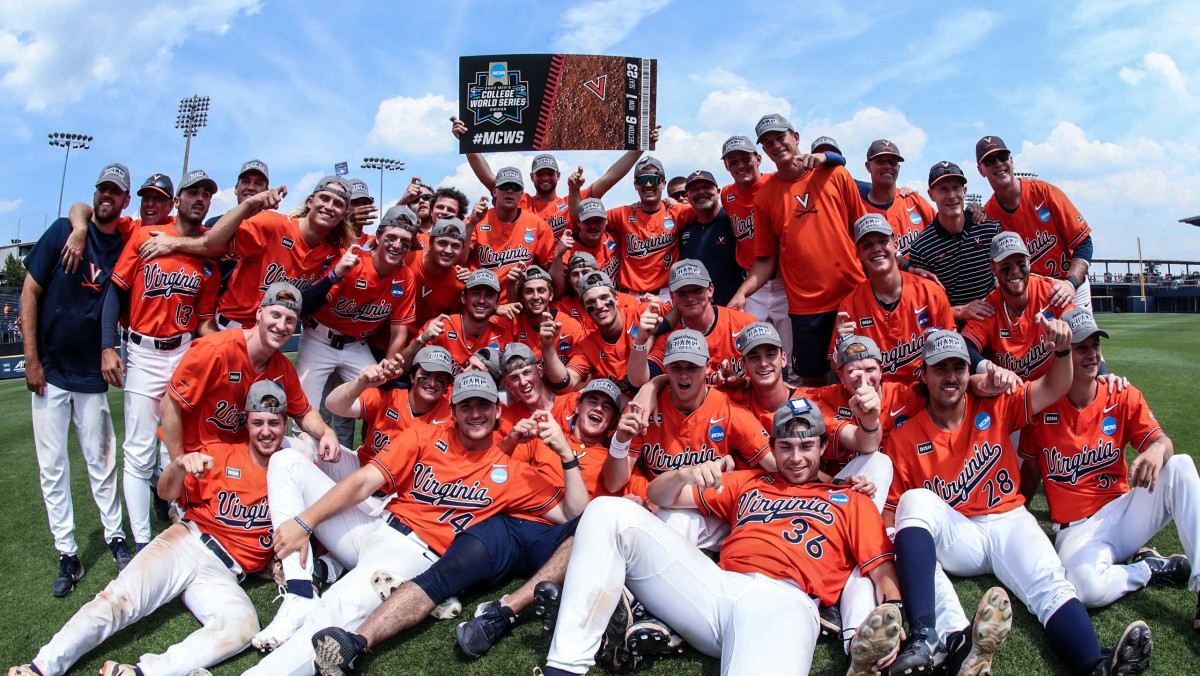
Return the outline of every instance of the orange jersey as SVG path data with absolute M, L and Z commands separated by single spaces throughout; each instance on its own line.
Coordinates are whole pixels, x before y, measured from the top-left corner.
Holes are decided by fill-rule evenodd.
M 627 365 L 638 327 L 640 316 L 649 303 L 642 303 L 631 296 L 622 294 L 618 296 L 616 310 L 620 312 L 623 329 L 618 338 L 613 342 L 606 340 L 599 329 L 593 328 L 587 331 L 585 337 L 576 343 L 574 351 L 566 366 L 580 373 L 585 382 L 592 379 L 610 378 L 619 385 L 623 393 L 630 395 L 636 393 L 636 389 L 629 383 Z
M 204 336 L 192 342 L 168 383 L 168 395 L 182 408 L 182 441 L 184 451 L 192 451 L 211 443 L 245 443 L 249 440 L 245 428 L 246 415 L 241 409 L 252 384 L 260 380 L 269 380 L 279 383 L 284 389 L 288 404 L 288 415 L 296 419 L 304 416 L 310 408 L 293 366 L 285 355 L 277 351 L 272 354 L 265 369 L 261 373 L 256 372 L 248 354 L 244 330 L 235 329 Z
M 555 238 L 548 225 L 539 217 L 525 210 L 519 210 L 516 220 L 509 225 L 501 222 L 494 209 L 489 209 L 484 218 L 474 229 L 471 252 L 468 261 L 472 269 L 492 269 L 501 282 L 501 303 L 508 302 L 506 276 L 509 270 L 518 263 L 527 266 L 536 264 L 548 270 L 555 248 Z
M 965 517 L 1006 512 L 1023 505 L 1024 500 L 1018 491 L 1019 469 L 1017 454 L 1012 446 L 1011 433 L 1030 423 L 1029 385 L 1022 385 L 1013 395 L 1003 394 L 993 398 L 980 398 L 966 393 L 966 411 L 958 428 L 951 432 L 940 430 L 925 409 L 891 431 L 886 444 L 887 454 L 894 463 L 893 479 L 885 507 L 894 511 L 902 494 L 908 489 L 923 488 L 931 490 Z
M 737 265 L 748 271 L 756 259 L 756 249 L 754 239 L 754 199 L 759 189 L 769 178 L 771 174 L 763 174 L 755 184 L 748 189 L 743 189 L 735 182 L 721 189 L 720 197 L 721 203 L 731 223 L 736 242 L 735 255 Z
M 1036 379 L 1047 371 L 1053 355 L 1035 319 L 1037 313 L 1044 311 L 1058 318 L 1065 312 L 1074 307 L 1073 299 L 1064 307 L 1052 306 L 1048 300 L 1055 281 L 1048 278 L 1031 274 L 1027 284 L 1029 300 L 1022 315 L 1015 319 L 1008 313 L 999 288 L 993 289 L 984 300 L 995 310 L 993 316 L 980 320 L 969 320 L 962 331 L 963 337 L 970 341 L 983 356 L 997 365 L 1012 371 L 1024 379 Z
M 576 391 L 562 395 L 556 396 L 550 411 L 551 415 L 564 431 L 568 433 L 572 429 L 579 396 Z M 533 413 L 526 405 L 520 402 L 510 393 L 509 398 L 509 403 L 503 407 L 501 414 L 501 424 L 504 429 L 511 430 L 513 425 L 521 420 L 531 417 Z
M 183 518 L 194 523 L 200 531 L 214 537 L 247 574 L 261 571 L 273 557 L 272 539 L 273 529 L 268 502 L 267 469 L 254 463 L 245 443 L 234 444 L 212 443 L 196 450 L 213 458 L 213 465 L 200 480 L 190 473 L 184 477 L 180 506 L 185 509 Z
M 148 261 L 138 257 L 138 247 L 150 238 L 152 231 L 169 232 L 163 226 L 153 226 L 139 229 L 132 234 L 124 247 L 112 273 L 112 282 L 125 291 L 129 291 L 128 328 L 142 335 L 163 338 L 196 332 L 203 321 L 214 317 L 221 275 L 215 263 L 205 258 L 178 253 L 172 253 Z
M 817 388 L 801 388 L 800 395 L 811 399 L 818 404 L 827 428 L 831 433 L 829 443 L 822 459 L 822 471 L 832 476 L 841 471 L 857 453 L 841 446 L 839 435 L 842 425 L 849 423 L 858 424 L 849 405 L 850 395 L 840 383 Z M 894 382 L 882 382 L 881 387 L 881 411 L 879 420 L 882 442 L 881 448 L 886 447 L 887 436 L 893 430 L 924 409 L 927 400 L 910 385 Z
M 124 241 L 129 242 L 131 237 L 141 229 L 147 227 L 159 230 L 171 235 L 176 234 L 173 227 L 176 220 L 175 215 L 169 215 L 163 223 L 146 226 L 142 220 L 126 216 L 119 217 L 116 222 L 116 231 Z
M 706 462 L 732 454 L 741 466 L 756 467 L 769 450 L 769 434 L 748 410 L 733 403 L 724 393 L 709 386 L 702 404 L 690 414 L 680 411 L 671 401 L 670 392 L 665 390 L 659 394 L 657 402 L 658 412 L 651 417 L 647 431 L 631 440 L 629 456 L 637 458 L 647 477 L 651 479 L 669 471 Z
M 608 210 L 608 230 L 614 234 L 621 261 L 617 282 L 618 286 L 633 293 L 656 293 L 668 283 L 670 266 L 678 260 L 678 238 L 684 228 L 694 220 L 694 211 L 684 205 L 678 205 L 670 210 L 660 205 L 659 209 L 650 215 L 637 206 L 623 206 Z
M 706 379 L 710 381 L 723 361 L 728 360 L 736 374 L 744 374 L 744 360 L 742 354 L 735 344 L 740 333 L 746 326 L 759 320 L 746 312 L 713 305 L 715 319 L 713 325 L 703 332 L 706 337 L 710 356 Z M 659 373 L 666 372 L 662 362 L 667 338 L 662 335 L 655 343 L 649 354 L 648 359 L 655 367 Z
M 441 314 L 454 314 L 462 311 L 462 295 L 464 284 L 457 277 L 452 269 L 443 276 L 435 277 L 433 268 L 425 266 L 423 256 L 418 256 L 415 261 L 406 263 L 406 267 L 411 269 L 417 294 L 415 298 L 415 324 L 421 326 Z
M 571 222 L 568 197 L 556 197 L 550 201 L 543 201 L 528 193 L 523 193 L 518 203 L 518 207 L 544 220 L 553 233 L 556 242 Z M 580 199 L 587 199 L 590 195 L 590 188 L 582 188 Z
M 580 322 L 568 314 L 557 309 L 553 309 L 549 311 L 554 317 L 554 321 L 561 324 L 555 351 L 565 364 L 573 353 L 576 343 L 583 338 L 584 330 Z M 522 312 L 512 319 L 496 318 L 496 322 L 508 329 L 513 339 L 530 347 L 538 360 L 542 359 L 542 344 L 539 331 L 540 318 L 537 325 L 531 326 L 526 315 Z
M 621 257 L 617 250 L 618 245 L 612 234 L 606 230 L 599 244 L 595 247 L 590 247 L 586 245 L 576 237 L 574 246 L 567 252 L 563 254 L 564 270 L 572 255 L 577 252 L 589 253 L 597 260 L 598 269 L 608 275 L 611 280 L 617 280 L 620 273 Z
M 882 370 L 884 381 L 911 383 L 917 380 L 919 367 L 922 363 L 922 351 L 927 331 L 936 328 L 954 329 L 955 323 L 949 302 L 944 290 L 938 284 L 906 272 L 900 272 L 902 279 L 902 291 L 897 306 L 891 311 L 886 310 L 877 299 L 869 280 L 863 282 L 841 301 L 837 311 L 848 313 L 850 321 L 856 324 L 855 334 L 871 338 L 880 349 L 883 357 Z M 838 338 L 835 332 L 830 351 L 832 355 Z
M 368 388 L 359 395 L 360 419 L 364 420 L 364 443 L 356 450 L 361 465 L 365 465 L 404 431 L 420 425 L 444 426 L 451 422 L 451 410 L 448 393 L 431 410 L 420 416 L 415 416 L 411 410 L 410 399 L 411 390 L 403 389 L 382 390 L 375 388 Z
M 1033 424 L 1021 431 L 1020 452 L 1024 458 L 1037 462 L 1043 478 L 1052 522 L 1059 524 L 1068 524 L 1091 516 L 1106 504 L 1130 490 L 1124 450 L 1130 445 L 1140 454 L 1163 433 L 1142 393 L 1131 386 L 1122 391 L 1109 393 L 1104 385 L 1097 385 L 1094 400 L 1082 410 L 1076 409 L 1065 396 L 1033 418 Z
M 1000 222 L 1002 231 L 1011 231 L 1020 235 L 1029 251 L 1030 269 L 1034 273 L 1057 279 L 1066 279 L 1073 251 L 1092 231 L 1082 215 L 1062 191 L 1052 184 L 1037 179 L 1021 178 L 1021 192 L 1017 208 L 1010 212 L 1002 206 L 994 194 L 985 205 L 988 218 Z
M 790 314 L 808 315 L 832 311 L 844 297 L 866 278 L 858 260 L 850 232 L 851 225 L 866 212 L 854 181 L 844 167 L 820 167 L 795 180 L 782 179 L 776 173 L 762 185 L 754 199 L 756 256 L 779 256 L 779 266 L 787 295 Z
M 380 276 L 370 256 L 366 256 L 339 281 L 332 286 L 326 297 L 327 302 L 311 315 L 315 321 L 336 332 L 357 338 L 365 338 L 383 326 L 412 324 L 415 320 L 415 300 L 418 292 L 414 284 L 412 272 L 405 266 L 397 266 L 390 275 Z
M 880 515 L 869 498 L 840 486 L 819 483 L 791 484 L 777 474 L 761 471 L 736 471 L 723 476 L 723 490 L 691 488 L 700 513 L 718 518 L 731 525 L 731 532 L 721 545 L 719 566 L 728 571 L 749 574 L 760 573 L 775 579 L 793 581 L 805 592 L 815 597 L 824 605 L 836 604 L 852 571 L 857 565 L 865 576 L 877 566 L 895 558 Z
M 228 254 L 239 256 L 239 262 L 218 304 L 218 313 L 247 327 L 255 324 L 255 315 L 264 292 L 273 283 L 287 281 L 302 291 L 327 272 L 341 256 L 342 250 L 323 240 L 311 249 L 302 238 L 298 219 L 272 211 L 264 211 L 243 221 L 230 245 Z
M 634 468 L 629 481 L 625 488 L 616 493 L 608 491 L 604 485 L 602 474 L 603 466 L 609 454 L 607 444 L 589 446 L 576 438 L 568 432 L 566 436 L 567 442 L 575 452 L 580 464 L 580 471 L 585 485 L 591 497 L 633 494 L 645 497 L 645 489 L 648 483 L 639 468 Z
M 456 364 L 454 374 L 456 375 L 466 367 L 470 358 L 480 349 L 487 347 L 499 350 L 513 340 L 510 333 L 495 317 L 491 318 L 478 337 L 470 337 L 463 328 L 463 314 L 456 314 L 450 316 L 444 324 L 444 332 L 426 345 L 441 346 L 449 351 Z
M 863 205 L 867 212 L 882 214 L 892 227 L 897 248 L 900 255 L 906 255 L 909 247 L 926 226 L 933 222 L 936 213 L 928 201 L 915 192 L 903 197 L 897 193 L 890 206 L 885 209 L 868 201 L 867 196 L 869 187 L 861 193 Z
M 384 492 L 395 492 L 396 496 L 387 506 L 388 511 L 411 528 L 435 551 L 444 553 L 455 537 L 476 522 L 501 513 L 527 518 L 541 518 L 564 498 L 564 490 L 549 483 L 531 465 L 512 459 L 494 446 L 482 451 L 469 451 L 462 446 L 456 426 L 443 426 L 419 426 L 401 433 L 392 445 L 380 452 L 370 463 L 384 475 Z

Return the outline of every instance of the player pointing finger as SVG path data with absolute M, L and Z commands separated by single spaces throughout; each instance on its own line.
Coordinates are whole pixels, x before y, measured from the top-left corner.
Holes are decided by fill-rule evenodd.
M 568 178 L 568 187 L 572 190 L 582 190 L 585 181 L 584 176 L 584 170 L 582 166 L 579 166 L 576 171 L 571 174 Z
M 198 479 L 204 478 L 206 472 L 213 467 L 213 461 L 212 457 L 200 452 L 193 452 L 182 455 L 179 461 L 181 467 L 186 473 L 191 475 Z

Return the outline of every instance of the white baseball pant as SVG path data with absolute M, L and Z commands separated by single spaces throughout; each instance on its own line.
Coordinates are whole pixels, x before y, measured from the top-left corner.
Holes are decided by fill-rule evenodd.
M 377 363 L 365 342 L 361 341 L 346 344 L 342 349 L 335 349 L 329 344 L 331 331 L 318 323 L 316 329 L 306 326 L 300 341 L 296 361 L 296 371 L 302 388 L 311 405 L 322 410 L 327 382 L 334 373 L 345 383 L 358 377 L 362 370 Z
M 1148 564 L 1120 565 L 1174 519 L 1184 550 L 1190 561 L 1197 562 L 1197 545 L 1200 541 L 1200 482 L 1194 462 L 1190 456 L 1176 454 L 1164 463 L 1154 492 L 1139 487 L 1108 503 L 1086 520 L 1056 531 L 1055 546 L 1066 570 L 1066 577 L 1075 587 L 1082 603 L 1089 607 L 1101 607 L 1112 603 L 1123 596 L 1144 586 L 1151 580 Z M 1200 568 L 1193 562 L 1193 572 L 1189 582 L 1189 591 L 1200 592 Z
M 894 469 L 893 464 L 889 457 L 880 451 L 876 451 L 871 453 L 859 454 L 849 461 L 845 467 L 836 475 L 834 479 L 847 479 L 852 476 L 864 476 L 875 485 L 875 493 L 871 499 L 881 514 L 892 482 Z M 872 603 L 871 607 L 866 609 L 867 614 L 878 605 Z M 866 619 L 864 614 L 861 619 Z
M 160 404 L 170 378 L 190 345 L 191 335 L 186 333 L 179 347 L 166 352 L 156 349 L 144 339 L 141 345 L 130 340 L 125 343 L 125 357 L 126 371 L 124 395 L 125 435 L 123 446 L 123 489 L 134 543 L 148 543 L 151 539 L 150 507 L 151 501 L 150 480 L 160 461 L 159 443 L 157 432 L 161 420 Z
M 218 330 L 227 330 L 244 328 L 243 327 L 242 323 L 231 319 L 224 315 L 218 312 L 215 317 Z
M 849 653 L 850 643 L 858 629 L 869 613 L 878 606 L 874 585 L 870 578 L 862 575 L 858 567 L 854 568 L 839 598 L 839 608 L 843 627 L 842 636 L 844 652 Z M 875 485 L 875 493 L 872 500 L 881 514 L 893 477 L 893 464 L 889 457 L 881 452 L 875 452 L 857 455 L 836 475 L 835 479 L 844 479 L 858 475 L 864 476 Z
M 1006 512 L 967 517 L 957 512 L 938 496 L 927 489 L 910 489 L 901 496 L 896 513 L 896 532 L 910 527 L 921 528 L 929 532 L 935 544 L 938 567 L 935 573 L 936 626 L 940 637 L 969 625 L 957 596 L 945 573 L 966 577 L 990 573 L 1015 594 L 1044 625 L 1057 609 L 1076 596 L 1075 589 L 1066 578 L 1062 563 L 1034 517 L 1022 506 Z
M 752 315 L 761 321 L 770 323 L 775 327 L 781 338 L 781 343 L 790 351 L 793 341 L 791 321 L 788 314 L 788 300 L 781 276 L 778 271 L 774 277 L 747 298 L 744 311 Z
M 143 654 L 137 665 L 146 676 L 185 674 L 191 670 L 216 664 L 244 650 L 258 629 L 258 621 L 254 605 L 239 585 L 237 578 L 184 524 L 175 524 L 159 535 L 99 594 L 76 613 L 38 654 L 33 662 L 43 674 L 50 676 L 64 673 L 80 658 L 116 632 L 146 616 L 181 594 L 184 604 L 203 626 L 161 654 Z
M 599 497 L 589 505 L 580 522 L 566 576 L 558 620 L 548 658 L 547 665 L 581 674 L 594 664 L 594 656 L 624 585 L 655 615 L 677 631 L 693 648 L 708 656 L 721 658 L 721 674 L 808 674 L 818 633 L 818 615 L 815 601 L 789 581 L 725 571 L 647 510 L 623 498 Z
M 124 537 L 121 508 L 116 487 L 116 458 L 115 437 L 106 393 L 74 393 L 46 382 L 44 397 L 32 393 L 32 420 L 40 483 L 56 548 L 60 553 L 72 555 L 77 553 L 71 492 L 67 437 L 70 424 L 74 422 L 76 433 L 87 468 L 93 496 L 99 511 L 106 541 L 116 537 Z
M 1090 281 L 1086 275 L 1081 284 L 1076 290 L 1074 301 L 1075 305 L 1092 313 L 1091 291 Z

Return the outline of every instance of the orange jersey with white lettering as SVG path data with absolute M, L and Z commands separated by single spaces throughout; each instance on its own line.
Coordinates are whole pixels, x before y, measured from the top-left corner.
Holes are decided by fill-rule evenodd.
M 339 281 L 332 286 L 326 296 L 327 302 L 311 315 L 315 321 L 336 332 L 357 338 L 365 338 L 377 330 L 387 326 L 413 324 L 415 320 L 415 301 L 418 291 L 414 283 L 412 272 L 405 266 L 398 266 L 389 275 L 381 276 L 377 271 L 371 257 L 366 255 Z
M 741 467 L 756 467 L 770 450 L 768 433 L 754 416 L 748 410 L 733 403 L 728 396 L 714 388 L 707 387 L 705 398 L 698 408 L 689 414 L 681 411 L 672 403 L 669 390 L 659 394 L 657 402 L 658 411 L 650 418 L 647 431 L 631 440 L 629 456 L 636 458 L 650 480 L 669 471 L 732 455 Z
M 128 328 L 142 335 L 163 338 L 196 332 L 202 322 L 214 316 L 220 282 L 220 274 L 215 263 L 205 258 L 179 253 L 172 253 L 150 260 L 139 258 L 138 247 L 149 239 L 152 231 L 175 233 L 161 226 L 152 226 L 139 229 L 131 234 L 118 259 L 112 274 L 112 282 L 129 293 Z
M 1059 188 L 1047 182 L 1030 178 L 1021 178 L 1021 193 L 1017 208 L 1010 212 L 1002 206 L 994 194 L 985 205 L 988 218 L 1000 222 L 1002 231 L 1011 231 L 1020 235 L 1030 253 L 1030 269 L 1034 273 L 1057 279 L 1066 279 L 1073 251 L 1091 232 L 1090 227 L 1080 212 Z
M 637 331 L 641 313 L 649 306 L 626 294 L 618 294 L 615 310 L 620 312 L 623 329 L 618 338 L 613 342 L 606 340 L 599 329 L 593 327 L 587 331 L 585 337 L 576 343 L 574 351 L 566 366 L 578 372 L 585 382 L 593 379 L 608 378 L 614 380 L 625 394 L 632 395 L 637 391 L 629 382 L 627 365 Z M 660 308 L 660 313 L 665 311 Z
M 195 450 L 212 457 L 213 465 L 200 480 L 190 473 L 185 476 L 179 506 L 185 510 L 183 518 L 194 523 L 201 532 L 213 536 L 248 575 L 263 570 L 273 557 L 273 527 L 268 503 L 267 468 L 256 465 L 244 442 L 237 444 L 211 443 Z
M 1109 502 L 1130 490 L 1124 450 L 1130 445 L 1139 453 L 1164 434 L 1142 393 L 1134 387 L 1127 387 L 1121 392 L 1109 392 L 1104 385 L 1097 385 L 1094 401 L 1081 410 L 1075 408 L 1065 396 L 1035 416 L 1032 424 L 1021 431 L 1020 452 L 1024 458 L 1037 462 L 1044 482 L 1051 520 L 1058 524 L 1068 524 L 1091 516 Z
M 436 552 L 445 552 L 455 537 L 475 523 L 501 513 L 523 518 L 540 519 L 560 502 L 565 494 L 564 490 L 549 483 L 530 465 L 513 459 L 494 446 L 482 451 L 470 451 L 462 446 L 456 426 L 417 426 L 400 434 L 390 446 L 379 453 L 370 463 L 384 476 L 383 491 L 397 493 L 386 509 L 413 530 Z
M 779 267 L 787 295 L 790 314 L 808 315 L 832 311 L 844 297 L 866 278 L 859 263 L 850 231 L 853 223 L 866 212 L 854 181 L 844 167 L 819 167 L 794 180 L 786 180 L 775 173 L 761 186 L 754 200 L 755 226 L 754 235 L 756 256 L 779 256 Z
M 555 352 L 564 363 L 568 361 L 574 350 L 576 343 L 583 338 L 584 330 L 580 322 L 568 314 L 553 308 L 550 312 L 561 326 L 555 348 Z M 520 313 L 511 320 L 497 317 L 497 323 L 507 328 L 515 341 L 527 345 L 534 353 L 537 359 L 542 359 L 542 344 L 539 331 L 540 318 L 537 325 L 531 325 L 526 314 Z
M 235 329 L 215 333 L 196 339 L 185 352 L 168 385 L 167 394 L 181 407 L 182 427 L 182 443 L 184 451 L 192 451 L 211 443 L 246 443 L 249 437 L 245 429 L 246 414 L 241 409 L 252 384 L 261 380 L 270 380 L 280 384 L 286 393 L 288 416 L 302 418 L 310 408 L 291 361 L 278 350 L 270 356 L 266 367 L 261 373 L 256 372 L 248 354 L 244 330 Z
M 721 203 L 731 223 L 735 241 L 735 256 L 737 265 L 748 271 L 756 259 L 756 248 L 754 240 L 754 199 L 759 189 L 769 178 L 771 174 L 763 174 L 755 184 L 748 189 L 743 189 L 735 182 L 721 189 L 720 197 Z
M 915 192 L 911 193 L 906 197 L 902 197 L 898 192 L 889 207 L 885 209 L 868 201 L 867 196 L 868 189 L 861 193 L 863 205 L 867 212 L 882 214 L 892 227 L 899 255 L 906 255 L 909 247 L 921 232 L 934 220 L 936 213 L 928 201 Z
M 999 288 L 993 289 L 984 300 L 993 308 L 995 314 L 982 320 L 969 320 L 962 331 L 963 337 L 971 342 L 984 357 L 1028 380 L 1040 377 L 1047 371 L 1053 355 L 1035 319 L 1038 312 L 1045 312 L 1056 318 L 1075 306 L 1072 299 L 1065 307 L 1051 306 L 1049 298 L 1055 282 L 1047 277 L 1031 274 L 1028 279 L 1028 303 L 1020 318 L 1013 318 L 1006 308 Z
M 534 195 L 527 193 L 523 193 L 518 203 L 518 207 L 542 219 L 552 231 L 555 241 L 559 240 L 571 221 L 568 197 L 557 197 L 550 201 L 542 201 Z M 581 191 L 580 199 L 587 199 L 590 195 L 590 188 L 585 187 Z
M 891 311 L 885 309 L 876 298 L 869 280 L 863 282 L 844 298 L 838 308 L 838 312 L 845 312 L 856 325 L 854 334 L 871 338 L 881 350 L 883 361 L 881 367 L 884 380 L 905 383 L 916 382 L 922 361 L 922 349 L 929 329 L 940 328 L 954 329 L 955 324 L 949 301 L 943 288 L 935 283 L 906 272 L 900 272 L 902 279 L 902 291 L 897 306 Z M 830 350 L 833 355 L 838 336 L 834 333 Z
M 758 321 L 755 317 L 745 312 L 714 305 L 715 321 L 704 334 L 708 345 L 710 358 L 706 375 L 706 380 L 710 381 L 717 372 L 722 362 L 728 360 L 731 364 L 735 374 L 744 374 L 744 360 L 741 352 L 736 346 L 737 338 L 745 326 Z M 666 371 L 662 361 L 665 354 L 666 336 L 660 336 L 650 351 L 648 359 L 660 373 Z
M 894 466 L 893 479 L 885 507 L 894 511 L 902 494 L 909 489 L 924 488 L 931 490 L 959 513 L 968 516 L 1007 512 L 1025 503 L 1018 490 L 1019 468 L 1017 453 L 1012 445 L 1011 434 L 1031 422 L 1029 385 L 1023 385 L 1013 394 L 1002 394 L 994 398 L 981 398 L 966 393 L 966 412 L 958 428 L 951 432 L 939 429 L 925 409 L 895 428 L 887 438 L 886 451 Z
M 455 376 L 467 366 L 471 356 L 480 349 L 487 347 L 499 350 L 513 340 L 510 333 L 495 317 L 490 319 L 482 332 L 476 337 L 469 336 L 463 329 L 463 314 L 450 315 L 444 326 L 444 330 L 441 335 L 431 341 L 427 345 L 443 347 L 449 351 L 455 362 Z
M 507 272 L 515 265 L 536 265 L 548 269 L 555 249 L 555 238 L 546 222 L 529 211 L 519 210 L 516 220 L 510 224 L 502 224 L 494 209 L 489 209 L 482 221 L 475 226 L 472 238 L 472 248 L 468 259 L 471 269 L 492 269 L 501 281 L 501 303 L 509 302 L 506 279 Z
M 420 326 L 441 314 L 455 314 L 461 312 L 463 307 L 462 296 L 464 285 L 457 277 L 453 269 L 441 276 L 434 276 L 434 270 L 424 264 L 423 256 L 418 256 L 414 262 L 407 262 L 405 267 L 412 271 L 416 291 L 415 302 L 415 325 Z
M 775 579 L 793 581 L 805 592 L 815 597 L 824 605 L 836 604 L 851 573 L 857 565 L 865 576 L 877 566 L 895 558 L 880 515 L 869 498 L 840 486 L 818 483 L 791 484 L 776 473 L 756 470 L 732 472 L 723 476 L 723 490 L 691 488 L 700 513 L 716 517 L 732 526 L 730 533 L 721 546 L 719 566 L 728 571 L 749 574 L 760 573 Z
M 678 239 L 684 228 L 694 220 L 694 211 L 684 205 L 678 205 L 670 209 L 660 205 L 659 209 L 651 214 L 645 212 L 638 206 L 622 206 L 608 210 L 608 229 L 617 241 L 617 249 L 621 262 L 616 281 L 621 288 L 632 293 L 656 293 L 668 283 L 670 267 L 678 260 Z
M 218 313 L 247 327 L 255 325 L 255 315 L 263 294 L 270 285 L 277 282 L 289 282 L 302 291 L 327 272 L 341 256 L 343 250 L 323 240 L 311 249 L 302 238 L 298 219 L 272 211 L 264 211 L 243 221 L 230 245 L 228 253 L 239 257 L 239 262 L 218 302 Z
M 444 395 L 431 410 L 420 416 L 415 416 L 411 410 L 410 399 L 411 390 L 405 389 L 382 390 L 375 388 L 369 388 L 361 392 L 357 400 L 360 407 L 359 419 L 364 420 L 363 444 L 356 450 L 361 465 L 365 465 L 404 431 L 419 425 L 445 426 L 452 422 L 449 395 Z

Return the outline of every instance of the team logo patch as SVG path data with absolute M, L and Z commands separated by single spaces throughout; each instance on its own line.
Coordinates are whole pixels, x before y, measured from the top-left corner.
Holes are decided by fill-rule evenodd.
M 398 412 L 393 409 L 389 408 L 385 413 L 386 417 L 394 421 L 399 421 L 399 416 Z
M 718 443 L 724 440 L 726 433 L 723 427 L 719 425 L 715 425 L 709 428 L 708 434 L 709 438 L 714 442 Z
M 975 417 L 974 424 L 978 430 L 983 431 L 989 429 L 992 423 L 992 418 L 987 412 L 981 412 Z
M 238 372 L 230 372 L 228 376 L 229 382 L 236 383 L 241 382 L 242 373 Z
M 893 423 L 894 428 L 898 429 L 904 424 L 906 423 L 909 417 L 905 415 L 899 415 L 894 418 Z
M 502 484 L 506 482 L 508 478 L 508 473 L 506 469 L 502 467 L 495 467 L 489 475 L 492 482 L 498 484 Z
M 355 286 L 356 289 L 366 289 L 368 285 L 366 279 L 361 279 L 356 281 Z
M 868 317 L 866 318 L 861 318 L 859 321 L 859 325 L 862 327 L 874 327 L 874 322 L 873 318 Z
M 1038 215 L 1039 219 L 1043 222 L 1048 222 L 1051 218 L 1051 213 L 1049 209 L 1045 207 L 1043 207 L 1038 210 Z
M 558 344 L 558 348 L 560 352 L 565 353 L 569 352 L 571 348 L 570 342 L 563 340 Z
M 1117 423 L 1114 417 L 1108 416 L 1103 419 L 1101 430 L 1104 435 L 1112 436 L 1117 430 Z
M 663 226 L 665 230 L 670 231 L 675 228 L 675 222 L 671 219 L 665 219 Z
M 213 269 L 211 262 L 205 261 L 201 267 L 201 271 L 204 277 L 208 277 L 212 275 Z
M 1060 418 L 1058 413 L 1046 413 L 1044 416 L 1044 424 L 1059 424 Z
M 294 249 L 294 240 L 284 236 L 281 240 L 282 246 L 288 249 Z
M 535 236 L 533 232 L 527 230 L 523 238 L 526 243 L 532 244 L 535 240 Z
M 241 479 L 241 470 L 237 468 L 230 467 L 226 467 L 225 472 L 225 476 L 232 479 Z
M 397 283 L 392 285 L 391 293 L 393 297 L 400 298 L 404 293 L 404 289 L 403 284 Z
M 447 334 L 448 339 L 453 340 L 457 340 L 458 336 L 457 332 L 453 331 L 448 331 Z
M 913 225 L 920 225 L 924 222 L 920 214 L 914 211 L 909 214 L 908 218 Z
M 448 451 L 448 443 L 444 440 L 439 439 L 435 443 L 435 448 L 444 453 Z
M 916 446 L 916 450 L 919 455 L 927 454 L 933 452 L 934 448 L 932 442 L 922 442 Z
M 837 505 L 844 505 L 848 503 L 850 499 L 848 495 L 843 493 L 834 493 L 829 496 L 829 501 Z
M 931 317 L 927 311 L 923 311 L 917 314 L 917 320 L 918 327 L 923 329 L 927 327 L 931 322 Z
M 1000 329 L 1000 336 L 1003 338 L 1009 338 L 1010 336 L 1010 330 L 1008 329 Z

